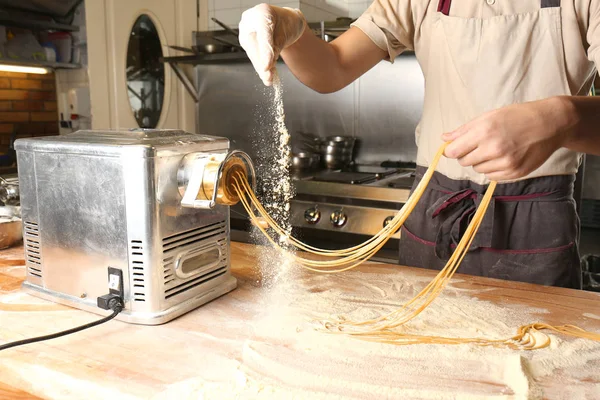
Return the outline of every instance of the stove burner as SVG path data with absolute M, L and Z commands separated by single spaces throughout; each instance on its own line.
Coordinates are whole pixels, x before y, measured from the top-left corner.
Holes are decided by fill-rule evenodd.
M 416 168 L 416 163 L 414 162 L 398 161 L 385 161 L 381 163 L 381 167 L 387 168 L 414 169 Z
M 346 172 L 352 172 L 370 174 L 375 174 L 376 179 L 381 179 L 394 174 L 398 172 L 398 168 L 387 168 L 375 166 L 365 165 L 354 165 L 347 168 Z
M 409 174 L 408 174 L 393 180 L 386 185 L 391 188 L 404 189 L 411 189 L 413 185 L 415 177 L 415 173 L 413 172 Z
M 350 172 L 338 171 L 331 171 L 318 174 L 314 176 L 313 180 L 317 181 L 326 182 L 336 183 L 355 184 L 362 184 L 367 183 L 373 181 L 377 179 L 377 174 L 373 173 Z

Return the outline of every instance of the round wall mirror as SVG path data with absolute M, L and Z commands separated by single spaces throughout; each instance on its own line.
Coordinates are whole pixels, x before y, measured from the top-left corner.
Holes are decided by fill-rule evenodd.
M 162 111 L 164 96 L 165 70 L 164 65 L 160 60 L 162 53 L 161 42 L 155 25 L 148 15 L 141 15 L 136 21 L 130 33 L 127 52 L 126 75 L 128 97 L 134 116 L 140 128 L 156 128 Z

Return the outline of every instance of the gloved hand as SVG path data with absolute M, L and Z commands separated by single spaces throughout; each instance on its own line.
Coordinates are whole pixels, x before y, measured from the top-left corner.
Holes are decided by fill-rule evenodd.
M 244 12 L 239 25 L 239 42 L 247 53 L 255 69 L 266 86 L 272 85 L 275 71 L 275 64 L 282 50 L 293 44 L 300 38 L 307 26 L 306 20 L 300 10 L 284 7 L 273 6 L 266 4 L 260 4 Z

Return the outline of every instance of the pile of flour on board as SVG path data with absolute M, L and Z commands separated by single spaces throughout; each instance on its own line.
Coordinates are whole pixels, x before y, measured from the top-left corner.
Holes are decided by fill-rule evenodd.
M 533 351 L 517 351 L 505 348 L 481 347 L 473 345 L 419 345 L 399 346 L 361 341 L 352 337 L 323 333 L 320 323 L 337 315 L 360 321 L 378 317 L 399 308 L 429 283 L 430 278 L 412 276 L 407 280 L 396 268 L 370 267 L 370 273 L 355 270 L 333 276 L 299 273 L 294 281 L 279 283 L 279 290 L 282 294 L 277 304 L 269 304 L 266 297 L 262 317 L 252 324 L 258 338 L 245 344 L 242 370 L 250 378 L 263 383 L 292 389 L 302 387 L 334 395 L 352 392 L 356 398 L 479 399 L 543 399 L 549 389 L 560 398 L 600 398 L 600 383 L 596 371 L 600 371 L 600 343 L 587 340 L 551 335 L 552 344 L 549 348 Z M 485 290 L 463 289 L 460 279 L 456 279 L 435 301 L 416 318 L 400 329 L 409 334 L 455 337 L 481 337 L 501 339 L 513 336 L 519 326 L 546 319 L 547 311 L 509 302 L 500 305 L 477 299 L 475 295 L 485 295 Z M 281 340 L 285 346 L 273 346 Z
M 429 283 L 429 278 L 412 275 L 406 277 L 397 268 L 372 266 L 368 273 L 358 270 L 327 276 L 301 272 L 292 280 L 279 282 L 280 301 L 274 304 L 269 296 L 258 295 L 267 288 L 253 288 L 247 295 L 259 297 L 239 305 L 252 314 L 252 319 L 244 322 L 252 333 L 248 336 L 237 334 L 223 338 L 213 338 L 217 344 L 235 341 L 236 353 L 224 353 L 232 359 L 214 366 L 218 372 L 209 379 L 201 377 L 174 382 L 153 400 L 174 399 L 300 399 L 304 400 L 339 399 L 404 399 L 451 400 L 600 399 L 600 382 L 597 372 L 600 368 L 600 343 L 552 335 L 552 347 L 531 352 L 466 345 L 423 345 L 397 346 L 362 341 L 342 335 L 327 334 L 317 329 L 320 321 L 338 314 L 361 320 L 381 315 L 399 307 Z M 471 289 L 458 278 L 453 281 L 434 303 L 404 328 L 406 332 L 430 335 L 502 338 L 513 335 L 517 326 L 548 317 L 548 311 L 510 302 L 508 297 L 503 305 L 481 300 L 475 296 L 486 297 L 486 289 Z
M 265 122 L 267 129 L 257 133 L 258 139 L 255 145 L 259 156 L 256 169 L 259 180 L 259 198 L 270 216 L 283 228 L 285 235 L 273 236 L 283 248 L 292 254 L 293 250 L 287 243 L 287 238 L 291 235 L 292 229 L 290 218 L 290 201 L 294 195 L 291 182 L 289 167 L 291 158 L 290 135 L 285 125 L 285 117 L 283 101 L 283 86 L 277 73 L 272 88 L 265 89 L 270 101 L 267 114 L 258 117 Z M 275 289 L 279 281 L 291 279 L 293 274 L 293 262 L 270 244 L 257 227 L 253 227 L 251 234 L 254 241 L 262 245 L 259 257 L 259 273 L 263 285 Z

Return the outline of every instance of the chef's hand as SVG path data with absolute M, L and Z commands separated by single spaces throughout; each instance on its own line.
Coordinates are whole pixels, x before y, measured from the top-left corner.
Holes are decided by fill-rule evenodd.
M 484 174 L 491 180 L 502 181 L 522 178 L 537 169 L 558 149 L 562 147 L 567 137 L 570 126 L 560 106 L 551 99 L 508 106 L 485 114 L 451 132 L 442 135 L 444 141 L 452 141 L 445 150 L 445 155 L 449 158 L 457 159 L 463 167 L 472 167 L 477 172 Z
M 266 4 L 260 4 L 244 12 L 239 25 L 239 42 L 247 53 L 255 69 L 265 85 L 269 86 L 273 83 L 275 64 L 282 50 L 296 42 L 301 36 L 307 26 L 304 16 L 299 10 L 290 8 L 273 6 Z

